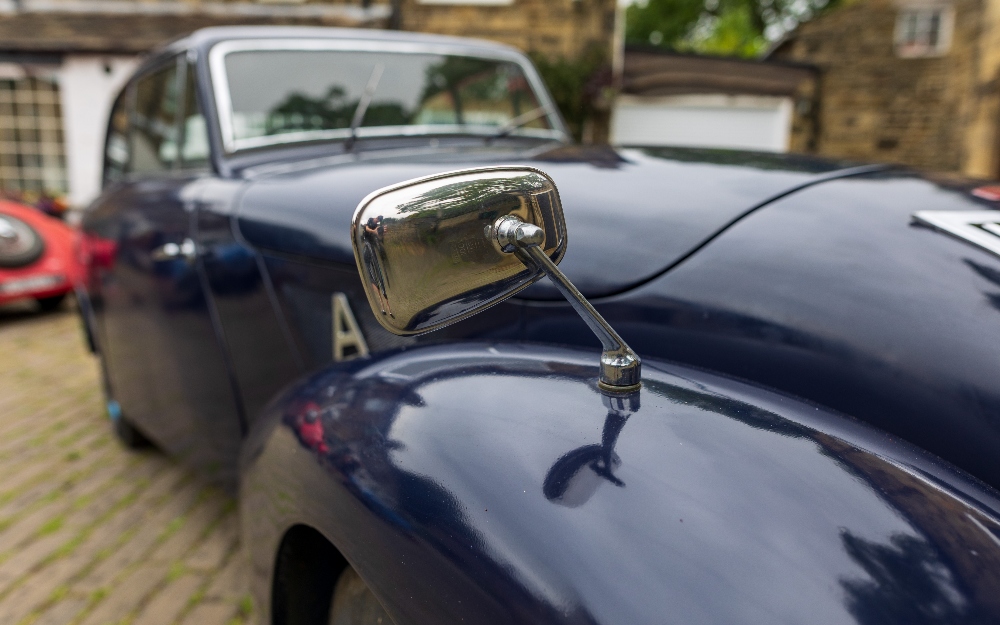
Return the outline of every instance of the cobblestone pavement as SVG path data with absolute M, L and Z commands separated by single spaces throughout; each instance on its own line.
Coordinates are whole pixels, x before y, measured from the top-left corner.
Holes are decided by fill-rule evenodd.
M 0 307 L 0 623 L 7 625 L 102 625 L 106 624 L 167 625 L 228 625 L 253 621 L 252 606 L 247 592 L 233 500 L 158 452 L 128 452 L 116 440 L 103 412 L 96 360 L 85 351 L 78 319 L 69 307 L 49 315 L 36 315 L 26 307 Z

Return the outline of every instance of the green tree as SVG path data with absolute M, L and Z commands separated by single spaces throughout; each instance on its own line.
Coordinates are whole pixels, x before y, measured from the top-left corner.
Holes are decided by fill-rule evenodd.
M 677 49 L 684 51 L 688 50 L 704 54 L 733 55 L 748 58 L 757 57 L 765 51 L 769 43 L 766 37 L 756 26 L 749 5 L 736 3 L 715 15 L 703 15 L 688 35 L 677 42 Z
M 673 50 L 752 57 L 758 56 L 774 41 L 801 22 L 806 21 L 846 0 L 637 0 L 626 9 L 626 42 L 630 44 L 642 44 L 658 46 Z
M 583 128 L 589 118 L 593 118 L 597 112 L 595 105 L 600 96 L 600 91 L 610 84 L 610 68 L 606 53 L 603 49 L 595 47 L 587 50 L 575 58 L 549 57 L 539 53 L 530 53 L 531 58 L 548 88 L 555 102 L 574 137 L 578 140 L 582 139 Z
M 628 6 L 625 11 L 626 25 L 626 42 L 632 44 L 649 44 L 667 47 L 673 47 L 675 43 L 684 39 L 696 25 L 705 9 L 705 0 L 639 0 Z

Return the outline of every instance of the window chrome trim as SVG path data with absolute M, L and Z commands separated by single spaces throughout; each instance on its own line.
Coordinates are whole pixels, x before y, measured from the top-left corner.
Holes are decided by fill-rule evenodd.
M 424 125 L 384 126 L 361 127 L 356 131 L 357 139 L 426 136 L 457 135 L 490 137 L 497 133 L 497 126 L 442 124 L 428 124 Z M 324 130 L 306 130 L 237 140 L 236 151 L 263 147 L 313 141 L 347 139 L 350 135 L 349 129 L 338 129 Z M 518 136 L 545 139 L 562 139 L 565 135 L 559 131 L 548 129 L 521 129 L 510 132 L 507 136 Z
M 409 54 L 432 54 L 473 57 L 515 63 L 520 67 L 541 105 L 547 107 L 549 111 L 545 117 L 552 128 L 545 130 L 521 128 L 510 134 L 568 141 L 569 135 L 548 92 L 533 66 L 519 53 L 502 49 L 478 48 L 472 45 L 441 43 L 416 43 L 404 41 L 353 39 L 275 39 L 226 40 L 214 45 L 207 54 L 215 104 L 224 151 L 228 156 L 240 150 L 312 140 L 347 138 L 349 129 L 335 129 L 320 131 L 306 131 L 242 139 L 235 138 L 232 117 L 232 104 L 225 65 L 225 57 L 231 53 L 263 51 L 322 51 Z M 357 137 L 400 136 L 424 136 L 430 134 L 470 134 L 487 136 L 499 127 L 464 125 L 422 125 L 420 126 L 364 127 L 358 129 Z M 403 127 L 413 131 L 400 131 Z

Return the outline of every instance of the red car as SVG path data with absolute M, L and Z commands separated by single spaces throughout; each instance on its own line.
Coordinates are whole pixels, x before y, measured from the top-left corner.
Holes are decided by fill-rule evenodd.
M 35 209 L 12 202 L 0 200 L 0 304 L 23 298 L 34 298 L 43 310 L 51 310 L 57 308 L 81 276 L 82 267 L 74 252 L 75 232 L 69 226 Z

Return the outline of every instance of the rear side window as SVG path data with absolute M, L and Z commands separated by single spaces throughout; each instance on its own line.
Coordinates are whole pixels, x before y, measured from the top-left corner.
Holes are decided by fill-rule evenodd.
M 106 183 L 114 182 L 122 179 L 128 171 L 130 156 L 130 152 L 128 136 L 129 124 L 128 105 L 130 90 L 125 89 L 118 97 L 113 106 L 109 122 L 104 153 L 104 179 Z
M 182 167 L 186 169 L 195 169 L 207 167 L 209 158 L 209 145 L 206 120 L 198 101 L 197 94 L 195 67 L 193 64 L 188 64 L 185 71 L 184 108 L 182 124 L 182 142 L 181 153 Z
M 180 107 L 180 88 L 176 62 L 170 65 L 140 78 L 136 85 L 135 108 L 132 120 L 132 140 L 131 171 L 138 173 L 145 173 L 169 170 L 175 165 L 178 156 L 179 132 L 178 115 Z

